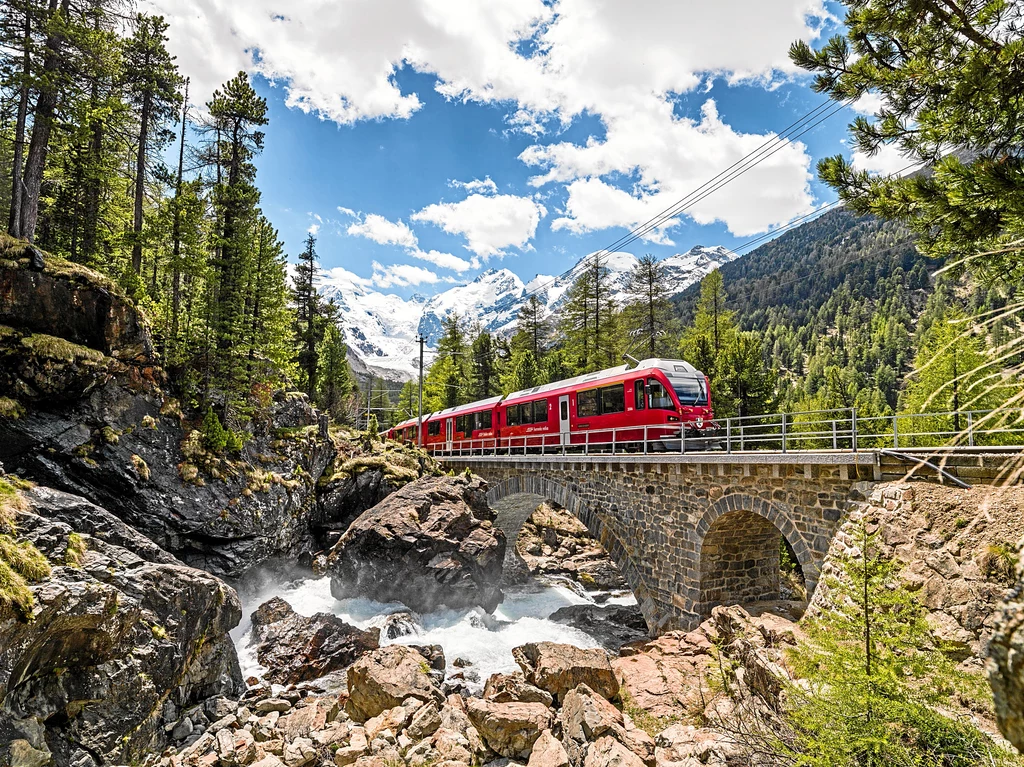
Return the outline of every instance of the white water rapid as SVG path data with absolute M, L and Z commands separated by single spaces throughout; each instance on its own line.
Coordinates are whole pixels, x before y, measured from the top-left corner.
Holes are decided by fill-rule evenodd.
M 480 608 L 446 609 L 418 615 L 418 624 L 410 634 L 390 640 L 381 635 L 381 644 L 398 643 L 422 645 L 436 644 L 443 646 L 449 674 L 464 670 L 468 687 L 478 691 L 491 673 L 505 673 L 518 670 L 511 653 L 514 647 L 533 641 L 556 641 L 587 648 L 601 646 L 598 640 L 581 630 L 548 619 L 551 614 L 565 606 L 592 603 L 633 605 L 637 600 L 629 593 L 580 594 L 567 583 L 552 582 L 547 584 L 535 583 L 505 589 L 505 600 L 490 616 Z M 330 593 L 330 577 L 283 577 L 280 571 L 265 569 L 246 577 L 237 587 L 243 604 L 243 619 L 232 635 L 236 645 L 244 677 L 257 676 L 263 671 L 250 644 L 251 626 L 250 615 L 265 601 L 275 596 L 285 599 L 300 615 L 309 616 L 319 612 L 332 613 L 351 625 L 361 628 L 379 627 L 390 614 L 409 611 L 401 602 L 383 603 L 364 598 L 336 599 Z M 472 664 L 463 670 L 452 666 L 457 658 Z

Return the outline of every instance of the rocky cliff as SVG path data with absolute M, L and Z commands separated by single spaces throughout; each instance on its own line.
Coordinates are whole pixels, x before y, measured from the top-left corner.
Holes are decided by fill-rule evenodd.
M 198 417 L 189 417 L 164 390 L 165 375 L 158 364 L 145 320 L 114 284 L 94 271 L 41 254 L 34 249 L 8 239 L 0 240 L 0 458 L 7 470 L 84 497 L 104 507 L 184 561 L 214 573 L 234 574 L 275 554 L 309 549 L 312 540 L 305 517 L 315 508 L 315 483 L 335 453 L 325 421 L 301 395 L 279 393 L 254 415 L 251 437 L 240 455 L 228 458 L 207 453 L 198 439 Z
M 127 764 L 162 748 L 182 711 L 220 696 L 239 696 L 243 687 L 235 650 L 228 633 L 240 620 L 241 608 L 236 593 L 213 576 L 188 567 L 110 514 L 82 498 L 39 486 L 18 491 L 10 479 L 0 478 L 0 697 L 0 764 L 59 765 Z

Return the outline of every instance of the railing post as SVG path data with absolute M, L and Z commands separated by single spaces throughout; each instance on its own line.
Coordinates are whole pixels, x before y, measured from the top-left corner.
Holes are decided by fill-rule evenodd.
M 591 432 L 587 431 L 589 432 L 585 432 L 585 455 L 589 455 L 589 433 Z
M 973 411 L 967 411 L 967 421 L 968 443 L 969 447 L 974 447 L 973 415 Z
M 643 439 L 644 441 L 643 452 L 644 456 L 648 454 L 648 426 L 644 425 Z
M 832 421 L 832 440 L 833 450 L 837 450 L 838 446 L 837 423 L 834 418 Z
M 852 452 L 857 452 L 858 450 L 857 415 L 857 410 L 854 406 L 851 410 L 851 442 Z
M 744 431 L 744 426 L 741 422 L 740 427 L 740 452 L 743 452 L 745 450 Z
M 731 453 L 731 418 L 726 418 L 727 444 L 727 453 Z
M 785 453 L 787 452 L 787 414 L 782 412 L 782 421 L 781 425 L 782 431 L 782 452 Z
M 612 448 L 611 452 L 614 456 L 616 452 L 616 445 L 617 429 L 612 428 Z
M 686 443 L 685 424 L 681 423 L 680 427 L 681 439 L 681 454 L 686 454 Z
M 898 422 L 898 418 L 894 413 L 893 418 L 893 448 L 897 450 L 899 449 L 899 439 Z

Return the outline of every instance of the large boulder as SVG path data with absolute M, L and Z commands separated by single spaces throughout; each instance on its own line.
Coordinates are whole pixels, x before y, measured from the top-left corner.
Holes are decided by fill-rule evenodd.
M 334 547 L 329 557 L 332 592 L 338 599 L 358 595 L 384 601 L 400 601 L 415 610 L 428 612 L 442 605 L 455 608 L 478 605 L 491 612 L 503 598 L 499 585 L 505 548 L 505 535 L 493 525 L 494 515 L 485 501 L 486 485 L 480 478 L 461 476 L 423 477 L 405 486 L 356 519 Z
M 302 395 L 279 394 L 253 412 L 249 437 L 240 456 L 213 455 L 204 449 L 194 424 L 162 390 L 166 376 L 157 363 L 145 318 L 111 282 L 97 271 L 42 255 L 37 269 L 24 245 L 0 239 L 0 461 L 11 471 L 42 484 L 78 495 L 110 511 L 186 563 L 217 574 L 236 575 L 274 555 L 304 552 L 313 546 L 307 518 L 313 514 L 316 482 L 335 453 L 324 420 Z
M 349 668 L 347 677 L 349 697 L 345 710 L 351 718 L 358 722 L 363 722 L 403 703 L 411 697 L 424 702 L 444 703 L 444 696 L 432 680 L 427 659 L 415 650 L 404 645 L 388 645 L 364 655 Z
M 549 616 L 550 620 L 577 628 L 595 638 L 605 647 L 620 647 L 624 644 L 644 639 L 649 636 L 646 622 L 638 607 L 634 605 L 610 605 L 581 604 L 562 607 Z
M 1019 578 L 1015 587 L 1010 593 L 999 616 L 995 632 L 989 646 L 989 679 L 993 692 L 997 717 L 1000 730 L 1020 751 L 1024 753 L 1024 555 L 1019 560 Z M 1024 554 L 1024 540 L 1018 549 Z
M 70 764 L 92 756 L 107 763 L 128 764 L 162 748 L 181 711 L 216 696 L 237 696 L 244 687 L 229 631 L 240 621 L 241 609 L 236 592 L 213 576 L 182 565 L 115 519 L 113 515 L 78 498 L 53 490 L 37 488 L 26 492 L 13 520 L 15 531 L 0 536 L 35 558 L 28 582 L 30 619 L 0 603 L 0 763 Z
M 318 613 L 310 617 L 298 615 L 284 599 L 275 597 L 260 606 L 252 615 L 252 641 L 255 645 L 257 660 L 268 670 L 264 676 L 270 682 L 286 685 L 319 678 L 329 673 L 347 668 L 365 653 L 378 648 L 379 631 L 375 629 L 364 631 L 349 625 L 336 616 L 326 613 Z
M 467 701 L 467 711 L 469 718 L 490 749 L 502 756 L 513 758 L 528 758 L 535 742 L 542 732 L 548 729 L 551 723 L 551 712 L 543 703 L 531 702 L 501 702 L 470 697 Z
M 610 735 L 620 740 L 625 740 L 625 725 L 622 713 L 608 701 L 584 684 L 580 684 L 565 695 L 559 717 L 564 747 L 572 767 L 582 767 L 592 743 L 606 735 Z
M 513 657 L 524 673 L 528 682 L 552 694 L 560 702 L 567 693 L 578 685 L 584 684 L 606 698 L 612 699 L 618 694 L 619 684 L 610 664 L 607 652 L 599 648 L 583 649 L 571 645 L 549 642 L 527 643 L 513 649 Z

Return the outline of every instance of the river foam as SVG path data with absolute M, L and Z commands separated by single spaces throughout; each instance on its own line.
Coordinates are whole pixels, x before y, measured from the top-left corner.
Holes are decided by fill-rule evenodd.
M 511 650 L 527 642 L 550 641 L 567 643 L 582 647 L 602 646 L 596 638 L 579 629 L 550 620 L 549 616 L 561 607 L 599 602 L 603 604 L 636 604 L 635 598 L 629 593 L 586 594 L 567 582 L 554 581 L 546 583 L 534 582 L 506 589 L 503 603 L 490 616 L 480 608 L 444 609 L 418 615 L 412 633 L 392 639 L 382 637 L 381 644 L 399 643 L 420 645 L 435 644 L 443 646 L 449 674 L 464 672 L 468 688 L 479 690 L 490 674 L 517 671 Z M 244 676 L 260 676 L 263 671 L 250 644 L 251 632 L 250 616 L 262 603 L 274 596 L 284 599 L 301 615 L 310 616 L 319 612 L 332 613 L 351 625 L 361 628 L 380 627 L 389 615 L 409 610 L 400 602 L 384 603 L 365 598 L 335 599 L 331 594 L 329 577 L 318 578 L 268 568 L 250 574 L 236 585 L 243 603 L 243 619 L 232 633 Z M 462 669 L 453 665 L 457 658 L 469 663 Z

